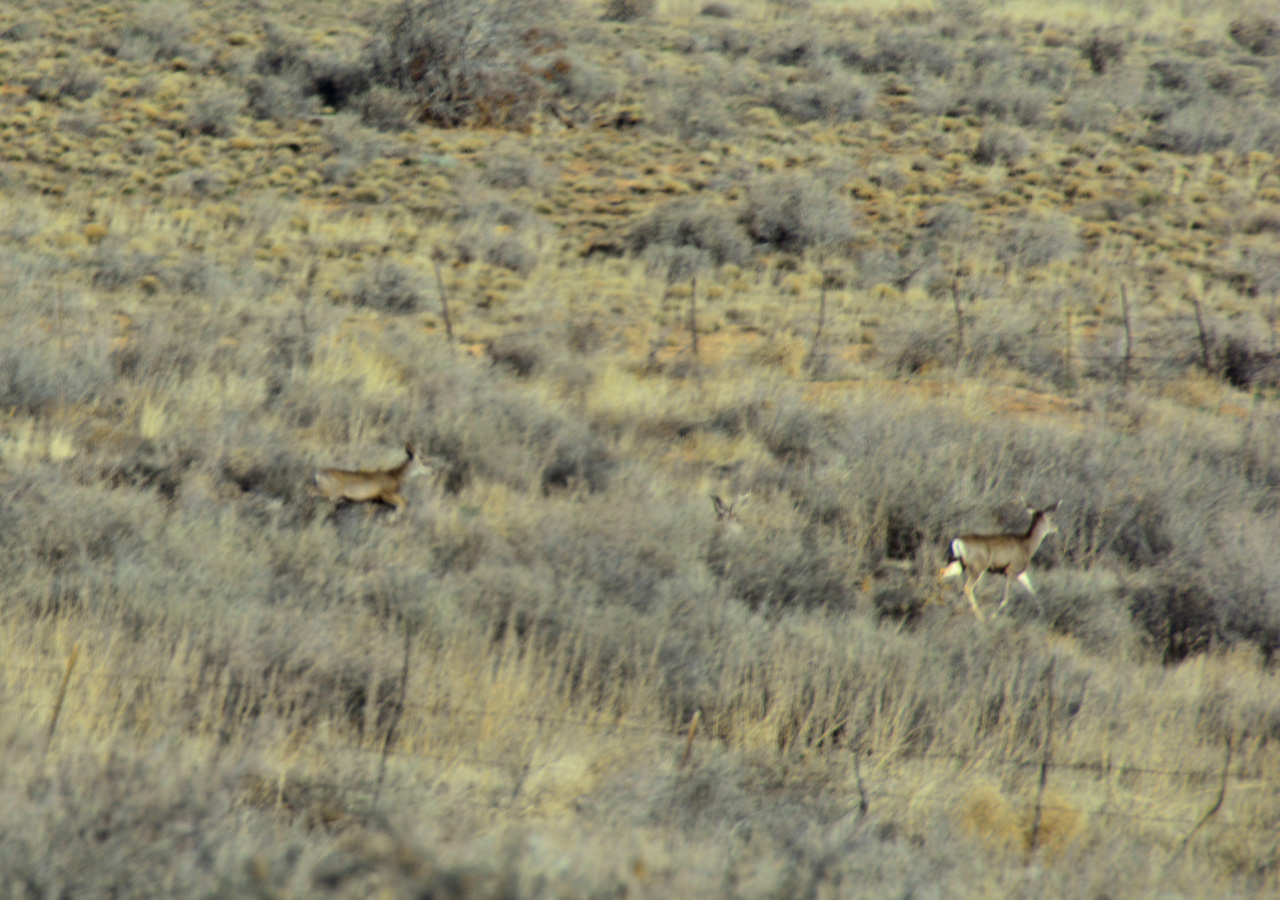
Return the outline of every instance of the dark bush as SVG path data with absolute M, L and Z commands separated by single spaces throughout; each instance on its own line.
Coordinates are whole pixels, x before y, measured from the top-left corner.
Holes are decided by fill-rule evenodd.
M 818 411 L 807 405 L 789 399 L 778 403 L 763 411 L 752 424 L 756 436 L 779 461 L 794 465 L 810 462 L 819 454 L 829 452 L 832 440 L 827 419 Z
M 216 89 L 205 93 L 189 102 L 184 130 L 188 134 L 205 135 L 219 137 L 229 136 L 233 131 L 236 118 L 243 105 L 242 98 L 225 90 Z
M 1087 60 L 1093 73 L 1099 75 L 1105 74 L 1112 64 L 1122 61 L 1126 48 L 1125 42 L 1120 36 L 1108 35 L 1100 31 L 1096 31 L 1084 41 L 1080 48 L 1081 55 Z
M 342 110 L 352 105 L 370 89 L 370 78 L 363 63 L 329 58 L 318 58 L 308 53 L 304 46 L 286 37 L 278 30 L 269 28 L 262 49 L 255 58 L 253 68 L 256 77 L 250 79 L 247 89 L 250 112 L 257 117 L 283 120 L 305 114 L 312 101 L 335 110 Z
M 656 0 L 605 0 L 603 17 L 604 21 L 621 22 L 630 22 L 651 16 L 656 6 Z
M 137 7 L 129 23 L 105 39 L 106 49 L 122 59 L 141 62 L 173 59 L 186 56 L 193 50 L 190 40 L 195 31 L 188 8 L 183 4 L 153 0 Z
M 516 190 L 522 188 L 539 188 L 549 181 L 551 176 L 547 166 L 534 156 L 523 153 L 511 153 L 488 160 L 480 176 L 486 185 L 504 190 Z
M 852 605 L 854 591 L 844 566 L 846 552 L 837 545 L 796 534 L 748 534 L 739 540 L 727 541 L 716 559 L 718 571 L 728 583 L 733 595 L 754 609 L 781 611 L 791 608 L 819 608 L 846 609 Z
M 302 117 L 310 111 L 310 100 L 301 86 L 292 80 L 276 76 L 250 77 L 245 86 L 247 113 L 256 119 L 283 122 Z
M 919 375 L 946 363 L 955 361 L 955 351 L 952 340 L 946 336 L 938 334 L 936 330 L 931 329 L 927 331 L 913 330 L 904 334 L 899 351 L 890 354 L 892 368 L 898 375 Z
M 711 2 L 704 5 L 699 14 L 706 17 L 726 19 L 735 17 L 736 13 L 735 9 L 728 4 L 717 0 L 717 2 Z
M 236 774 L 229 767 L 192 764 L 171 742 L 144 754 L 123 747 L 106 756 L 78 748 L 60 756 L 46 777 L 36 777 L 16 766 L 3 785 L 6 805 L 14 811 L 8 823 L 0 828 L 0 879 L 8 890 L 26 896 L 143 896 L 159 881 L 165 881 L 175 893 L 187 896 L 199 895 L 217 878 L 209 876 L 215 860 L 232 853 L 224 822 L 233 814 Z M 192 859 L 202 855 L 203 866 L 175 861 Z M 13 737 L 7 737 L 10 747 L 19 746 Z
M 1256 55 L 1272 55 L 1280 52 L 1280 17 L 1257 14 L 1248 14 L 1232 20 L 1229 27 L 1229 34 L 1234 41 L 1249 52 Z
M 54 485 L 49 482 L 30 481 L 8 501 L 22 511 L 38 508 L 42 527 L 33 531 L 15 516 L 0 517 L 0 551 L 7 570 L 15 574 L 22 571 L 40 572 L 64 576 L 83 575 L 100 565 L 111 565 L 122 555 L 142 549 L 145 518 L 153 512 L 144 498 L 71 485 Z
M 1165 572 L 1133 591 L 1129 600 L 1130 610 L 1136 620 L 1144 629 L 1166 664 L 1179 662 L 1195 653 L 1203 652 L 1222 636 L 1218 601 L 1201 580 L 1184 572 Z
M 543 580 L 537 576 L 547 571 L 561 598 L 552 601 L 569 613 L 573 605 L 624 607 L 639 611 L 651 611 L 673 587 L 682 583 L 686 564 L 692 560 L 685 542 L 668 540 L 669 531 L 678 524 L 665 518 L 665 511 L 640 497 L 630 497 L 628 502 L 619 502 L 616 490 L 613 497 L 584 495 L 576 504 L 551 504 L 539 518 L 534 528 L 519 538 L 537 561 L 534 584 Z
M 272 25 L 268 25 L 263 40 L 262 47 L 256 55 L 252 67 L 255 74 L 266 76 L 286 76 L 292 78 L 304 77 L 309 74 L 311 64 L 304 47 L 300 42 L 290 39 L 280 30 Z
M 65 98 L 81 101 L 88 99 L 100 89 L 102 80 L 98 73 L 81 65 L 71 65 L 54 74 L 37 75 L 27 82 L 29 96 L 44 102 L 57 102 Z
M 360 62 L 328 58 L 309 60 L 304 87 L 307 93 L 315 96 L 323 106 L 339 110 L 350 107 L 371 88 L 370 76 Z
M 1143 142 L 1155 149 L 1185 154 L 1210 153 L 1231 146 L 1241 135 L 1242 123 L 1230 119 L 1215 101 L 1205 98 L 1178 108 L 1159 120 L 1143 138 Z
M 694 248 L 705 252 L 716 265 L 744 262 L 749 252 L 749 243 L 745 232 L 730 209 L 722 205 L 698 199 L 681 198 L 659 207 L 634 226 L 627 235 L 628 244 L 632 252 L 640 253 L 655 245 Z
M 486 244 L 483 255 L 485 262 L 524 275 L 528 274 L 537 266 L 538 258 L 536 249 L 530 245 L 526 237 L 520 234 L 507 234 L 498 236 Z
M 918 622 L 924 613 L 926 605 L 926 597 L 917 587 L 906 581 L 900 579 L 875 585 L 872 594 L 872 607 L 879 618 L 910 625 Z
M 961 203 L 949 201 L 931 211 L 925 226 L 930 235 L 938 238 L 970 236 L 975 218 L 973 212 Z
M 1055 97 L 1046 87 L 1028 84 L 1012 76 L 988 79 L 973 92 L 971 100 L 974 111 L 981 115 L 1014 122 L 1024 126 L 1035 125 L 1041 118 L 1044 111 Z
M 1246 338 L 1233 335 L 1216 344 L 1215 349 L 1221 376 L 1233 386 L 1244 391 L 1263 387 L 1273 387 L 1280 382 L 1280 360 L 1273 353 L 1255 348 Z
M 798 122 L 823 121 L 835 123 L 858 121 L 865 117 L 874 99 L 872 95 L 856 76 L 836 74 L 787 85 L 774 89 L 768 104 L 780 114 Z
M 818 60 L 822 48 L 817 34 L 811 28 L 781 30 L 769 35 L 765 42 L 756 48 L 763 61 L 777 66 L 796 67 L 812 64 Z
M 719 90 L 709 88 L 699 83 L 672 86 L 669 91 L 660 91 L 654 117 L 656 125 L 665 131 L 675 133 L 683 142 L 701 138 L 723 138 L 728 136 L 734 127 L 726 108 L 724 94 Z
M 502 337 L 488 343 L 485 352 L 494 365 L 499 366 L 519 377 L 526 378 L 534 374 L 543 364 L 547 351 L 545 344 L 534 335 L 514 335 Z
M 585 475 L 588 486 L 600 486 L 609 468 L 600 464 L 601 447 L 586 428 L 529 401 L 527 396 L 503 385 L 503 379 L 461 379 L 439 373 L 423 383 L 424 394 L 417 405 L 421 417 L 408 423 L 412 433 L 426 435 L 422 442 L 428 453 L 448 461 L 441 485 L 446 491 L 457 492 L 476 479 L 495 481 L 522 490 L 541 490 L 548 471 L 553 469 L 551 483 Z M 540 367 L 547 354 L 532 338 L 521 339 L 522 348 L 536 354 L 531 364 Z M 530 363 L 522 357 L 507 365 Z M 420 366 L 423 358 L 418 354 L 413 360 Z
M 1012 588 L 1009 610 L 1018 619 L 1036 618 L 1057 633 L 1074 636 L 1085 648 L 1099 654 L 1123 654 L 1136 635 L 1133 618 L 1125 608 L 1117 580 L 1106 572 L 1100 573 L 1056 570 L 1043 577 L 1035 576 L 1036 594 L 1030 597 L 1016 585 Z
M 357 306 L 373 308 L 384 312 L 401 313 L 411 312 L 423 302 L 423 280 L 420 275 L 393 263 L 382 262 L 360 275 L 348 291 L 345 299 Z
M 1177 92 L 1198 93 L 1206 86 L 1198 63 L 1173 57 L 1154 61 L 1149 69 L 1151 84 L 1158 90 Z
M 400 132 L 410 127 L 413 117 L 413 107 L 411 101 L 404 94 L 383 86 L 376 86 L 360 96 L 358 107 L 361 120 L 365 125 L 383 132 Z
M 1074 256 L 1081 251 L 1082 245 L 1075 223 L 1059 213 L 1035 217 L 1027 217 L 1013 224 L 1005 236 L 999 254 L 1001 258 L 1025 268 L 1033 268 L 1046 265 L 1052 262 Z
M 29 22 L 20 22 L 0 32 L 0 40 L 7 42 L 23 42 L 36 39 L 40 36 L 40 32 L 38 28 Z
M 1030 147 L 1028 139 L 1020 129 L 997 124 L 984 128 L 978 142 L 970 154 L 973 161 L 981 165 L 990 165 L 998 163 L 1010 166 L 1020 163 L 1028 154 Z
M 873 48 L 869 54 L 845 54 L 846 63 L 858 65 L 864 72 L 873 73 L 890 72 L 913 76 L 925 74 L 941 77 L 952 75 L 957 63 L 951 45 L 941 40 L 936 32 L 920 28 L 877 31 Z
M 109 238 L 95 248 L 88 261 L 91 283 L 97 288 L 109 291 L 116 291 L 136 286 L 140 279 L 148 275 L 158 276 L 161 272 L 160 259 L 154 255 L 127 249 L 124 244 Z
M 35 334 L 24 335 L 11 333 L 0 349 L 0 409 L 21 411 L 31 414 L 46 413 L 59 406 L 76 404 L 104 394 L 113 382 L 110 360 L 102 348 L 93 348 L 89 351 L 60 352 L 43 336 Z
M 223 451 L 220 458 L 211 461 L 222 477 L 242 493 L 259 495 L 285 501 L 293 500 L 299 494 L 299 486 L 308 483 L 315 469 L 288 447 L 272 443 L 243 448 L 235 452 Z
M 851 242 L 854 237 L 854 210 L 846 195 L 822 178 L 802 175 L 777 175 L 758 179 L 749 185 L 741 216 L 744 225 L 753 239 L 767 249 L 803 254 L 807 250 L 834 250 Z
M 481 0 L 412 0 L 390 7 L 379 30 L 365 51 L 365 63 L 373 81 L 410 95 L 420 120 L 451 128 L 467 123 L 505 127 L 519 126 L 528 120 L 543 97 L 545 83 L 534 62 L 548 48 L 540 41 L 543 7 L 538 0 L 492 3 Z
M 585 434 L 564 436 L 554 450 L 552 459 L 542 472 L 542 487 L 545 493 L 557 489 L 572 489 L 583 488 L 593 493 L 598 493 L 606 489 L 616 465 L 615 461 L 596 438 Z

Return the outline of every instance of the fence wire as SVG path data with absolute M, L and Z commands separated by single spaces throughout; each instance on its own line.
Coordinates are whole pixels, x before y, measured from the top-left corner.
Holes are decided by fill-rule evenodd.
M 1240 769 L 1184 769 L 1124 764 L 1098 760 L 1036 760 L 988 754 L 929 751 L 914 754 L 886 753 L 877 758 L 859 753 L 859 759 L 871 764 L 926 760 L 950 762 L 983 770 L 1032 769 L 1043 766 L 1050 770 L 1082 772 L 1101 776 L 1153 776 L 1190 781 L 1224 779 L 1270 789 L 1280 788 L 1280 776 Z M 350 741 L 308 740 L 301 746 L 329 755 L 352 754 L 377 759 L 392 758 L 403 764 L 430 761 L 449 765 L 479 766 L 505 772 L 516 782 L 508 802 L 516 802 L 522 784 L 533 763 L 534 748 L 522 750 L 524 759 L 494 759 L 478 752 L 370 745 L 379 740 L 353 736 Z M 454 705 L 405 702 L 404 707 L 424 711 L 427 715 L 452 721 L 509 720 L 562 728 L 587 729 L 600 735 L 623 736 L 643 733 L 675 743 L 684 742 L 684 726 L 657 726 L 598 716 L 564 716 L 466 708 Z M 96 669 L 74 673 L 70 681 L 70 695 L 87 680 L 127 682 L 140 686 L 154 682 L 176 684 L 195 691 L 217 685 L 218 677 L 201 679 L 158 673 L 153 674 Z M 1046 803 L 1042 810 L 1172 826 L 1191 829 L 1207 823 L 1109 808 L 1086 810 Z M 0 665 L 10 684 L 14 675 L 47 679 L 51 693 L 64 674 L 64 666 Z M 50 715 L 53 705 L 12 697 L 0 685 L 0 708 L 19 709 L 37 718 Z M 304 784 L 348 796 L 365 792 L 374 795 L 374 788 L 355 779 L 347 784 L 305 778 Z M 873 787 L 865 791 L 865 800 L 911 803 L 921 800 L 922 793 Z M 1236 822 L 1215 819 L 1207 825 L 1220 828 L 1273 833 L 1280 832 L 1280 820 Z M 722 742 L 704 733 L 695 736 L 695 741 L 704 747 Z M 836 748 L 826 752 L 834 760 L 850 756 Z

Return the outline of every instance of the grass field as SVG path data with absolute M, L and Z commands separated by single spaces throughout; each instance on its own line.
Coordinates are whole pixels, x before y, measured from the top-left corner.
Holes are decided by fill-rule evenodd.
M 108 3 L 10 1 L 0 17 L 0 605 L 0 897 L 1253 897 L 1280 891 L 1280 354 L 1280 19 L 1271 3 L 730 1 Z M 1058 501 L 1058 526 L 1030 563 L 1035 596 L 1014 585 L 1008 610 L 979 623 L 955 582 L 936 579 L 956 534 L 1026 529 L 1025 505 Z M 329 501 L 309 485 L 316 468 L 392 469 L 411 442 L 431 471 L 403 486 L 406 508 Z M 977 592 L 990 613 L 1004 586 L 991 574 Z M 737 502 L 734 523 L 718 520 L 711 496 Z

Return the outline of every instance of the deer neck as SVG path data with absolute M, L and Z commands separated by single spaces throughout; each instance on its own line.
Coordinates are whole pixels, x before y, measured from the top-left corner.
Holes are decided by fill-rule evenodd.
M 1031 553 L 1034 554 L 1049 532 L 1047 522 L 1047 517 L 1042 514 L 1038 513 L 1034 519 L 1030 528 L 1024 539 Z

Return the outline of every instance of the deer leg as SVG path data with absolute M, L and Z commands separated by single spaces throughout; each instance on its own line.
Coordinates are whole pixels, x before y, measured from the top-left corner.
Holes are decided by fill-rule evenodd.
M 1004 585 L 1004 590 L 1002 600 L 996 611 L 997 616 L 1002 611 L 1003 611 L 1008 601 L 1010 587 L 1012 579 L 1009 570 L 1005 572 L 1006 579 Z
M 975 574 L 970 576 L 966 581 L 964 592 L 969 600 L 976 616 L 979 621 L 983 621 L 984 617 L 978 605 L 974 591 L 984 572 L 978 570 Z

